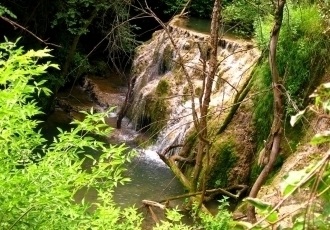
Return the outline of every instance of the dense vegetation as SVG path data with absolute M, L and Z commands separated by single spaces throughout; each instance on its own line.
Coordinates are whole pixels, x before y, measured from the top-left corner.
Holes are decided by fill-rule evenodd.
M 55 91 L 66 82 L 72 80 L 70 76 L 78 76 L 85 72 L 98 72 L 88 64 L 90 46 L 84 44 L 84 35 L 92 33 L 104 36 L 107 40 L 103 47 L 108 51 L 108 58 L 116 64 L 116 58 L 131 54 L 136 44 L 133 32 L 134 25 L 126 22 L 132 15 L 130 1 L 110 1 L 72 0 L 68 1 L 52 1 L 47 4 L 42 0 L 33 5 L 25 1 L 3 1 L 0 6 L 0 16 L 17 20 L 24 27 L 23 31 L 30 30 L 40 38 L 51 38 L 36 42 L 35 38 L 24 36 L 22 41 L 4 38 L 0 46 L 0 156 L 1 162 L 0 179 L 0 227 L 7 229 L 141 229 L 142 217 L 135 208 L 120 209 L 113 203 L 112 194 L 114 187 L 130 180 L 123 176 L 124 164 L 134 156 L 134 152 L 128 151 L 124 145 L 115 146 L 96 140 L 94 135 L 107 136 L 111 131 L 104 123 L 105 114 L 85 113 L 85 121 L 73 121 L 74 128 L 68 131 L 60 130 L 60 134 L 50 144 L 46 142 L 39 130 L 40 121 L 36 119 L 43 112 L 38 105 L 40 99 L 51 95 L 51 89 Z M 283 87 L 285 91 L 285 115 L 287 119 L 306 107 L 310 101 L 308 97 L 319 83 L 329 63 L 329 16 L 330 6 L 328 1 L 320 1 L 316 4 L 306 0 L 298 4 L 295 0 L 287 3 L 277 51 L 277 59 L 280 75 L 284 77 Z M 319 199 L 321 204 L 310 202 L 307 211 L 293 217 L 294 229 L 308 228 L 312 224 L 318 229 L 326 229 L 329 224 L 329 162 L 330 158 L 328 152 L 321 158 L 316 160 L 302 170 L 293 172 L 284 180 L 280 191 L 283 202 L 300 188 L 306 187 L 313 191 L 310 201 Z M 235 27 L 238 32 L 255 38 L 259 47 L 264 53 L 268 53 L 269 33 L 273 25 L 273 7 L 271 3 L 256 0 L 248 1 L 243 0 L 233 1 L 223 1 L 223 23 Z M 272 228 L 281 221 L 276 208 L 258 199 L 246 199 L 260 210 L 260 215 L 266 219 L 266 224 L 260 222 L 253 226 L 244 222 L 235 222 L 226 208 L 227 202 L 223 201 L 220 206 L 221 211 L 216 217 L 202 213 L 195 206 L 196 217 L 200 226 L 191 227 L 181 223 L 181 213 L 168 211 L 167 216 L 168 220 L 157 224 L 154 229 L 220 229 L 249 228 L 260 229 L 266 226 Z M 254 124 L 258 132 L 255 137 L 258 152 L 262 148 L 263 142 L 269 134 L 272 120 L 271 72 L 265 57 L 254 73 L 253 91 L 266 92 L 255 98 Z M 329 84 L 323 84 L 313 96 L 316 100 L 315 105 L 307 107 L 312 111 L 328 117 L 329 110 Z M 191 1 L 189 8 L 191 16 L 209 17 L 213 1 Z M 96 189 L 98 194 L 98 204 L 87 203 L 83 198 L 78 200 L 75 196 L 77 192 L 85 189 Z M 173 0 L 165 1 L 168 13 L 179 12 L 186 1 Z M 329 131 L 316 134 L 311 143 L 318 145 L 329 143 Z M 82 170 L 81 165 L 87 157 L 94 162 L 90 170 Z M 169 90 L 165 81 L 157 88 L 160 98 Z M 103 152 L 97 161 L 89 152 L 93 150 Z M 291 120 L 291 124 L 296 124 L 304 113 L 301 112 Z M 27 51 L 19 46 L 19 42 L 36 49 Z M 38 49 L 47 44 L 55 49 L 52 53 L 55 58 L 50 55 L 51 49 Z M 297 144 L 294 140 L 288 148 L 293 149 Z M 294 127 L 292 133 L 302 131 Z M 53 59 L 60 64 L 61 68 L 53 63 Z M 16 33 L 9 33 L 9 37 L 15 37 Z
M 50 61 L 44 62 L 40 59 L 51 57 L 49 49 L 26 51 L 15 42 L 6 41 L 0 44 L 0 111 L 2 118 L 0 124 L 0 151 L 1 167 L 0 196 L 1 202 L 0 225 L 2 229 L 133 229 L 141 229 L 142 217 L 134 207 L 122 209 L 116 206 L 112 198 L 113 188 L 130 180 L 122 176 L 124 169 L 123 165 L 133 157 L 135 153 L 126 149 L 125 145 L 110 145 L 93 138 L 96 136 L 107 136 L 112 130 L 105 124 L 104 119 L 108 112 L 95 114 L 92 109 L 89 113 L 84 113 L 85 117 L 83 121 L 76 120 L 71 123 L 75 126 L 67 132 L 59 129 L 60 133 L 49 145 L 37 129 L 40 121 L 34 117 L 42 112 L 33 98 L 35 92 L 39 96 L 50 95 L 50 90 L 45 87 L 45 81 L 39 77 L 47 74 L 46 69 L 51 68 L 58 69 L 58 65 L 54 64 Z M 223 208 L 229 204 L 224 201 L 221 208 L 226 215 L 216 216 L 220 223 L 215 223 L 212 217 L 201 213 L 202 224 L 211 229 L 215 226 L 221 226 L 227 229 L 233 225 L 228 211 Z M 182 215 L 176 211 L 167 210 L 167 221 L 157 224 L 154 229 L 193 229 L 181 223 Z M 91 203 L 85 200 L 86 191 L 91 189 L 97 190 L 97 203 Z M 92 160 L 92 167 L 84 170 L 82 164 L 87 159 Z M 97 160 L 93 155 L 94 150 L 102 153 Z M 77 192 L 82 192 L 81 197 L 77 197 Z
M 5 35 L 11 39 L 15 39 L 19 36 L 24 35 L 21 42 L 27 47 L 37 49 L 46 45 L 52 47 L 56 62 L 61 65 L 61 71 L 53 71 L 47 77 L 47 86 L 55 91 L 66 83 L 70 82 L 85 73 L 95 73 L 104 74 L 107 68 L 107 59 L 110 66 L 118 66 L 119 69 L 123 69 L 127 60 L 131 59 L 131 54 L 136 45 L 134 33 L 133 35 L 134 24 L 129 23 L 130 15 L 130 1 L 108 1 L 78 0 L 60 1 L 38 1 L 33 3 L 25 1 L 1 1 L 6 8 L 3 12 L 3 17 L 6 17 L 8 22 L 0 24 L 2 28 L 1 31 L 6 31 Z M 20 30 L 16 31 L 9 23 L 15 26 L 18 25 Z

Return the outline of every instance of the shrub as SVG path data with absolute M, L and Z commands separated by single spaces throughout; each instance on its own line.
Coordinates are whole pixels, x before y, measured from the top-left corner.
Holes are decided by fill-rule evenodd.
M 298 105 L 302 109 L 304 100 L 309 93 L 311 88 L 317 83 L 316 77 L 322 74 L 328 60 L 327 49 L 329 46 L 328 38 L 322 33 L 323 20 L 320 13 L 315 5 L 305 5 L 302 7 L 295 7 L 290 4 L 285 12 L 283 23 L 280 35 L 277 53 L 277 59 L 280 75 L 284 77 L 285 82 L 284 85 L 294 103 Z M 263 49 L 267 49 L 269 37 L 269 33 L 272 27 L 272 17 L 268 16 L 264 18 L 261 24 L 256 24 L 256 36 L 259 46 Z M 293 112 L 292 107 L 287 106 L 287 110 L 290 114 Z M 314 69 L 314 73 L 310 71 Z
M 39 95 L 43 93 L 49 95 L 50 91 L 44 87 L 45 80 L 40 80 L 41 75 L 46 74 L 46 70 L 51 67 L 58 68 L 54 63 L 39 60 L 51 56 L 48 49 L 26 52 L 14 42 L 7 41 L 0 44 L 0 131 L 0 157 L 1 161 L 0 174 L 0 210 L 0 229 L 135 229 L 140 227 L 141 218 L 134 208 L 122 210 L 116 207 L 112 199 L 112 192 L 117 183 L 125 183 L 129 179 L 122 176 L 123 164 L 132 157 L 133 152 L 127 152 L 125 145 L 113 146 L 94 139 L 88 134 L 108 135 L 110 130 L 104 122 L 105 113 L 101 114 L 86 113 L 85 121 L 73 121 L 73 125 L 77 126 L 69 131 L 60 130 L 60 134 L 55 138 L 52 144 L 47 145 L 45 140 L 37 129 L 40 122 L 34 118 L 41 112 L 32 96 L 35 92 Z M 81 188 L 90 189 L 96 189 L 98 196 L 98 204 L 90 204 L 83 198 L 81 202 L 75 202 L 73 197 Z M 81 168 L 84 160 L 81 155 L 93 159 L 93 164 L 89 172 Z M 97 163 L 92 155 L 86 155 L 89 149 L 103 152 Z M 96 211 L 91 211 L 91 207 L 97 207 Z

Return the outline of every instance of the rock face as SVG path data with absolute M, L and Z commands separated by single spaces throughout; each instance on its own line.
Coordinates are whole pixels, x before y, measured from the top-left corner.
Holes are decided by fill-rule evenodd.
M 179 27 L 177 22 L 172 21 L 168 28 L 169 34 L 164 30 L 156 31 L 151 40 L 137 48 L 136 57 L 133 64 L 132 81 L 134 83 L 132 105 L 129 112 L 129 116 L 133 121 L 137 129 L 148 130 L 155 140 L 154 150 L 159 152 L 172 145 L 183 144 L 188 137 L 188 133 L 192 131 L 193 124 L 191 104 L 193 99 L 198 109 L 199 105 L 199 98 L 202 93 L 203 83 L 203 64 L 202 60 L 206 60 L 206 68 L 208 68 L 209 42 L 209 35 L 187 30 Z M 245 87 L 254 65 L 260 56 L 260 52 L 255 48 L 252 42 L 222 37 L 218 43 L 218 58 L 219 68 L 213 85 L 210 107 L 211 114 L 210 121 L 218 120 L 219 124 L 233 102 L 234 98 L 241 89 Z M 179 54 L 183 57 L 183 61 L 188 71 L 189 77 L 193 81 L 195 98 L 191 98 L 187 81 L 179 62 Z M 177 49 L 175 49 L 169 36 L 173 39 Z M 235 157 L 236 162 L 239 158 Z
M 76 85 L 69 89 L 61 91 L 57 96 L 57 103 L 58 107 L 67 112 L 72 113 L 77 113 L 81 111 L 89 111 L 93 107 L 94 111 L 103 111 L 111 107 L 118 107 L 124 102 L 125 96 L 126 87 L 122 84 L 115 82 L 120 77 L 116 76 L 99 77 L 90 75 L 84 77 L 81 85 Z M 115 108 L 114 112 L 117 110 Z

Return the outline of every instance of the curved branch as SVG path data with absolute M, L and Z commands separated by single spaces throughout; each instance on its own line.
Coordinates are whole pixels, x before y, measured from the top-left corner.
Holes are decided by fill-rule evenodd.
M 275 22 L 271 32 L 269 47 L 269 63 L 271 71 L 272 81 L 273 86 L 274 104 L 274 118 L 270 134 L 266 143 L 265 151 L 266 159 L 269 159 L 262 171 L 259 175 L 252 188 L 250 192 L 249 197 L 256 198 L 261 187 L 265 182 L 274 165 L 280 150 L 280 146 L 282 135 L 283 123 L 284 109 L 283 94 L 281 90 L 281 84 L 282 78 L 279 74 L 276 59 L 276 52 L 280 31 L 282 25 L 283 17 L 283 12 L 286 0 L 278 0 L 276 5 L 275 16 Z M 250 222 L 256 222 L 255 207 L 249 204 L 247 216 Z
M 0 16 L 1 19 L 7 22 L 13 26 L 15 27 L 19 27 L 21 29 L 25 31 L 34 37 L 39 41 L 46 45 L 49 45 L 57 47 L 62 47 L 59 45 L 57 45 L 53 43 L 49 43 L 44 40 L 40 38 L 32 32 L 26 28 L 15 22 L 11 20 L 6 17 L 2 16 Z

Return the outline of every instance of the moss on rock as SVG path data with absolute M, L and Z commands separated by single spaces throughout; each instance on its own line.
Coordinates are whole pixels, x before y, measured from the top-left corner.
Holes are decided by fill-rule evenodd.
M 161 58 L 161 62 L 159 66 L 159 71 L 158 71 L 160 75 L 164 74 L 171 70 L 172 68 L 173 62 L 172 57 L 173 59 L 173 50 L 171 46 L 169 45 L 167 45 L 164 49 L 163 54 Z
M 156 88 L 156 95 L 161 97 L 162 96 L 167 96 L 169 94 L 170 88 L 169 82 L 165 79 L 161 79 L 158 84 Z
M 237 158 L 236 144 L 235 141 L 229 139 L 224 141 L 219 139 L 218 141 L 214 142 L 212 148 L 212 152 L 214 152 L 214 159 L 215 161 L 211 172 L 209 176 L 210 179 L 208 183 L 208 187 L 213 188 L 217 187 L 221 187 L 223 188 L 227 186 L 231 182 L 229 181 L 228 180 L 230 171 L 234 166 L 236 162 Z
M 146 104 L 144 114 L 148 124 L 145 124 L 145 130 L 153 137 L 155 137 L 166 124 L 168 114 L 169 114 L 167 110 L 168 110 L 166 101 L 161 97 L 154 96 L 150 96 L 146 98 Z

